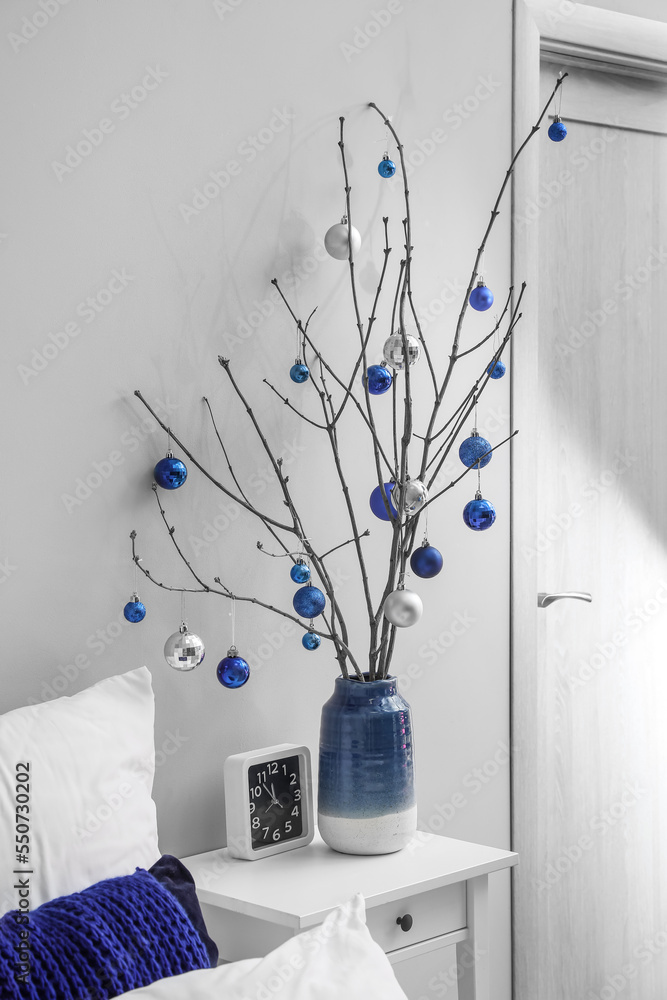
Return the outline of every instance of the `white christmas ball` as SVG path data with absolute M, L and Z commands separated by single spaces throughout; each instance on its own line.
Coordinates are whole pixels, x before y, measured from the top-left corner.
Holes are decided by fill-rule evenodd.
M 390 336 L 385 343 L 383 347 L 383 355 L 385 360 L 394 370 L 399 371 L 403 370 L 405 363 L 403 348 L 403 338 L 399 332 Z M 406 335 L 409 365 L 412 366 L 419 358 L 421 350 L 419 341 L 413 335 Z
M 391 624 L 401 628 L 412 626 L 418 622 L 423 612 L 423 604 L 418 594 L 406 589 L 399 589 L 389 594 L 384 602 L 383 609 L 384 614 Z
M 346 223 L 338 223 L 331 227 L 326 233 L 324 239 L 325 248 L 329 255 L 336 259 L 343 260 L 348 259 L 348 230 L 349 228 L 352 248 L 354 256 L 359 251 L 361 244 L 361 237 L 359 232 L 354 226 L 350 226 Z
M 428 488 L 419 480 L 409 480 L 406 485 L 404 496 L 404 513 L 413 514 L 422 509 L 428 500 Z M 400 487 L 397 483 L 392 491 L 392 501 L 397 510 L 400 502 Z

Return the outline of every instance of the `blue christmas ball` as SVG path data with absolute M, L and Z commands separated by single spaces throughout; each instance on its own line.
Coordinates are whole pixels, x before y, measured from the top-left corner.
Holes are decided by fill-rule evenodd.
M 383 520 L 387 521 L 391 520 L 385 508 L 379 484 L 371 493 L 369 502 L 371 509 L 375 516 Z M 397 512 L 395 507 L 391 500 L 391 494 L 395 484 L 391 482 L 384 484 L 384 491 L 388 501 L 393 516 L 397 516 Z
M 144 604 L 135 595 L 124 607 L 123 612 L 126 621 L 133 623 L 137 623 L 143 620 L 146 615 L 146 609 Z
M 389 390 L 392 384 L 393 378 L 392 374 L 383 365 L 370 365 L 367 372 L 368 378 L 368 385 L 369 393 L 376 395 L 382 394 Z M 362 381 L 365 385 L 366 380 L 366 376 L 362 376 Z
M 496 518 L 496 513 L 495 508 L 491 502 L 479 496 L 477 496 L 467 503 L 463 511 L 463 519 L 466 525 L 473 530 L 478 531 L 482 531 L 487 529 L 492 526 Z
M 443 564 L 443 557 L 439 550 L 426 542 L 424 545 L 414 550 L 410 559 L 410 564 L 414 573 L 421 578 L 428 579 L 434 577 L 441 571 Z
M 167 456 L 159 461 L 154 468 L 154 478 L 156 483 L 163 488 L 171 490 L 179 488 L 185 481 L 187 477 L 187 469 L 185 465 L 181 460 L 174 458 L 171 452 L 168 452 Z
M 557 116 L 548 129 L 548 137 L 555 142 L 561 142 L 567 135 L 567 131 L 566 127 L 560 119 Z
M 487 371 L 491 379 L 499 379 L 505 374 L 506 370 L 506 366 L 500 359 L 494 364 L 492 363 L 488 366 Z
M 493 303 L 494 297 L 490 289 L 485 284 L 481 283 L 476 286 L 470 293 L 469 302 L 472 308 L 478 311 L 485 311 L 489 309 Z
M 298 615 L 307 619 L 311 619 L 321 614 L 325 607 L 326 603 L 325 596 L 321 590 L 311 584 L 309 584 L 296 591 L 293 600 L 293 606 Z
M 396 173 L 396 164 L 386 155 L 380 162 L 378 166 L 378 173 L 384 178 L 390 178 Z
M 311 574 L 309 567 L 302 560 L 298 560 L 292 567 L 290 571 L 290 575 L 293 582 L 302 584 L 307 582 L 310 578 Z
M 302 637 L 302 645 L 306 650 L 313 651 L 319 648 L 321 644 L 321 637 L 317 634 L 313 632 L 307 632 Z
M 477 434 L 474 434 L 463 441 L 459 449 L 459 458 L 466 467 L 484 468 L 488 465 L 492 457 L 491 444 L 484 438 Z M 484 454 L 485 458 L 481 458 Z
M 217 667 L 216 672 L 218 681 L 224 686 L 228 688 L 237 688 L 245 684 L 249 677 L 250 669 L 246 660 L 237 655 L 237 650 L 233 646 L 225 658 L 221 660 Z
M 290 369 L 290 378 L 296 383 L 304 383 L 309 377 L 309 370 L 307 366 L 297 361 Z

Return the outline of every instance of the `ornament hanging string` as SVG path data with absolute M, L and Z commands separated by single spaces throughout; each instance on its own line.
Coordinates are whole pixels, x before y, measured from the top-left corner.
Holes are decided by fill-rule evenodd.
M 185 592 L 181 591 L 181 621 L 183 625 L 187 625 L 186 620 L 186 597 Z
M 233 596 L 231 599 L 231 609 L 229 613 L 231 617 L 231 630 L 232 636 L 231 647 L 235 649 L 235 616 L 236 612 L 235 605 L 235 599 Z
M 387 123 L 385 123 L 384 136 L 376 139 L 375 142 L 382 142 L 384 147 L 384 153 L 383 155 L 388 157 L 389 155 L 390 134 L 389 127 Z M 394 116 L 389 116 L 388 121 L 391 122 L 393 117 Z

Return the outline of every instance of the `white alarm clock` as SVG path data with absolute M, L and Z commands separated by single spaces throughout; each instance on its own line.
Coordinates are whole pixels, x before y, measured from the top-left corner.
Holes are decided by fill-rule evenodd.
M 226 815 L 227 847 L 230 854 L 235 857 L 251 860 L 305 846 L 312 841 L 314 833 L 311 763 L 310 750 L 305 746 L 286 743 L 233 755 L 227 758 L 224 765 L 224 780 Z

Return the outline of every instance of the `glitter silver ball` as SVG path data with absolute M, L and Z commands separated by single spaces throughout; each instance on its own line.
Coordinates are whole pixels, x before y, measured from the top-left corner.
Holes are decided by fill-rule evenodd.
M 385 360 L 394 370 L 399 371 L 403 370 L 405 363 L 403 348 L 403 338 L 399 332 L 390 336 L 385 343 L 383 349 L 383 356 Z M 408 360 L 410 367 L 420 358 L 421 349 L 418 339 L 411 335 L 406 335 L 408 351 Z
M 423 612 L 423 605 L 421 599 L 417 593 L 406 589 L 398 589 L 388 595 L 383 606 L 384 615 L 392 625 L 402 628 L 412 626 L 420 620 Z
M 335 259 L 344 260 L 348 259 L 349 254 L 348 239 L 348 227 L 350 231 L 350 239 L 353 255 L 359 251 L 361 244 L 361 237 L 359 231 L 353 226 L 348 226 L 348 222 L 341 222 L 331 227 L 326 233 L 324 239 L 324 243 L 327 253 Z
M 186 625 L 182 624 L 178 632 L 171 635 L 167 640 L 164 647 L 164 656 L 168 665 L 174 669 L 183 672 L 192 670 L 203 661 L 205 654 L 204 644 L 200 637 L 188 630 Z
M 423 508 L 428 499 L 428 488 L 419 480 L 409 480 L 406 485 L 404 496 L 404 504 L 403 509 L 406 514 L 414 514 Z M 400 502 L 400 487 L 397 483 L 392 491 L 392 501 L 397 510 Z

